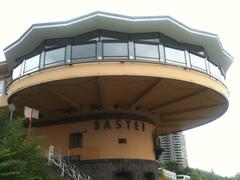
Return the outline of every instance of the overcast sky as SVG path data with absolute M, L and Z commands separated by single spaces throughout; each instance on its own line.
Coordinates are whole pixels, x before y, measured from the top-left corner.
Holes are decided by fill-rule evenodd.
M 236 59 L 227 75 L 227 82 L 230 92 L 230 105 L 228 111 L 222 117 L 211 123 L 185 132 L 186 138 L 188 157 L 190 167 L 198 168 L 206 170 L 214 170 L 215 173 L 226 176 L 232 176 L 240 171 L 240 121 L 239 114 L 240 108 L 239 104 L 240 96 L 240 64 L 238 60 L 240 59 L 240 51 L 239 47 L 240 37 L 240 22 L 238 18 L 240 15 L 239 4 L 237 0 L 227 0 L 215 1 L 203 0 L 199 1 L 187 0 L 136 0 L 97 0 L 77 1 L 69 0 L 65 1 L 45 0 L 36 1 L 30 0 L 2 0 L 0 6 L 0 51 L 23 34 L 31 24 L 35 23 L 68 20 L 97 10 L 127 15 L 141 16 L 160 15 L 169 15 L 192 28 L 212 32 L 218 34 L 222 43 L 224 48 Z M 0 60 L 4 60 L 4 54 L 0 52 Z

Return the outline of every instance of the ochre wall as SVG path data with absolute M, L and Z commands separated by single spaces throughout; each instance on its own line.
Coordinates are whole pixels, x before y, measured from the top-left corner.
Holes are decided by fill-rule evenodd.
M 8 105 L 7 100 L 7 96 L 3 96 L 1 97 L 0 98 L 0 107 L 4 107 Z
M 100 128 L 95 130 L 94 126 L 95 120 L 89 120 L 91 121 L 86 121 L 68 124 L 64 124 L 44 127 L 39 127 L 32 130 L 35 135 L 40 135 L 45 136 L 43 143 L 43 147 L 47 150 L 50 145 L 54 145 L 55 149 L 60 151 L 62 155 L 80 155 L 81 160 L 100 159 L 113 159 L 118 158 L 135 159 L 139 159 L 154 160 L 155 158 L 153 148 L 153 140 L 152 136 L 154 129 L 155 129 L 153 125 L 145 122 L 129 120 L 119 120 L 121 124 L 121 128 L 117 129 L 116 120 L 109 120 L 112 128 L 104 128 L 104 123 L 108 120 L 99 120 L 100 124 Z M 69 133 L 76 133 L 81 131 L 83 135 L 83 144 L 82 148 L 77 148 L 69 149 Z M 119 144 L 118 141 L 119 138 L 127 138 L 127 144 Z M 129 129 L 125 121 L 130 121 Z M 143 131 L 142 123 L 144 123 L 144 129 Z M 135 125 L 137 124 L 137 130 Z
M 25 76 L 11 84 L 8 89 L 8 98 L 15 93 L 21 90 L 31 86 L 51 81 L 71 78 L 82 77 L 104 76 L 125 75 L 156 77 L 160 77 L 181 80 L 198 84 L 214 90 L 222 95 L 227 98 L 228 96 L 228 89 L 221 82 L 216 79 L 205 74 L 197 71 L 174 66 L 158 64 L 151 63 L 129 62 L 123 62 L 125 63 L 117 62 L 94 62 L 90 63 L 84 63 L 76 64 L 69 66 L 61 66 L 41 71 L 41 73 L 37 72 L 32 74 L 29 76 Z

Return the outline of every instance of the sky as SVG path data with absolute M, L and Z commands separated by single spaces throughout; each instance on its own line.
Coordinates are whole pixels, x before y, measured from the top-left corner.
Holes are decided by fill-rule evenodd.
M 186 131 L 185 132 L 187 148 L 189 167 L 198 168 L 205 170 L 212 171 L 223 176 L 233 176 L 240 171 L 240 129 L 239 108 L 238 103 L 240 100 L 240 69 L 240 52 L 239 48 L 240 36 L 240 25 L 239 21 L 240 13 L 238 0 L 223 0 L 219 1 L 215 0 L 211 1 L 207 0 L 196 1 L 190 0 L 106 0 L 69 0 L 65 1 L 55 0 L 42 0 L 38 1 L 28 0 L 1 0 L 0 5 L 0 61 L 5 59 L 2 50 L 4 48 L 22 35 L 32 24 L 37 23 L 68 20 L 95 11 L 103 11 L 120 14 L 134 16 L 169 15 L 186 25 L 192 28 L 206 31 L 218 34 L 224 48 L 235 58 L 234 62 L 228 72 L 226 82 L 230 92 L 229 100 L 230 104 L 228 111 L 221 117 L 215 121 L 206 125 Z

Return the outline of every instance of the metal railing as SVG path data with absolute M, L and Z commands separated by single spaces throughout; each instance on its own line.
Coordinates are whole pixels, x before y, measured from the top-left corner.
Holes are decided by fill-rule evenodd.
M 216 78 L 222 82 L 225 78 L 224 73 L 220 66 L 215 64 L 205 57 L 199 54 L 193 53 L 185 49 L 181 49 L 165 46 L 160 44 L 143 42 L 136 42 L 100 41 L 98 42 L 94 41 L 72 46 L 70 45 L 54 49 L 43 51 L 39 54 L 32 57 L 24 60 L 13 69 L 12 77 L 13 81 L 23 76 L 31 74 L 31 73 L 54 67 L 63 65 L 79 63 L 83 62 L 100 61 L 106 61 L 110 60 L 115 61 L 119 60 L 122 61 L 144 61 L 149 63 L 153 63 L 166 64 L 183 67 L 195 70 L 207 74 Z M 47 53 L 53 53 L 49 56 L 48 58 Z M 59 53 L 60 49 L 62 53 Z
M 55 151 L 54 150 L 54 146 L 49 146 L 48 155 L 48 159 L 49 163 L 53 164 L 58 167 L 61 171 L 61 176 L 65 176 L 66 175 L 73 179 L 74 180 L 92 180 L 92 178 L 79 168 L 73 164 L 69 161 L 63 158 L 63 156 Z

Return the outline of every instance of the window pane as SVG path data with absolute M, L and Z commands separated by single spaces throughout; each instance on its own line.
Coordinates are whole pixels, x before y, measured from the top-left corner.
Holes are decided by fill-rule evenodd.
M 128 48 L 127 43 L 121 43 L 118 42 L 114 43 L 104 43 L 103 46 L 103 56 L 106 57 L 127 57 L 128 55 Z
M 39 69 L 39 63 L 40 55 L 35 55 L 37 56 L 34 56 L 30 58 L 25 60 L 25 66 L 24 73 L 31 72 L 35 70 Z
M 166 60 L 168 63 L 179 64 L 183 64 L 187 63 L 185 61 L 185 55 L 184 51 L 176 49 L 165 47 L 165 52 Z
M 146 44 L 135 43 L 135 49 L 136 57 L 145 58 L 155 59 L 159 59 L 159 56 L 158 45 Z
M 93 44 L 84 44 L 72 46 L 72 59 L 90 58 L 92 57 L 92 58 L 96 57 L 96 47 L 95 43 Z
M 20 64 L 15 68 L 13 70 L 12 78 L 15 79 L 21 76 L 21 71 L 22 63 Z
M 190 57 L 191 65 L 194 67 L 192 68 L 196 68 L 201 70 L 205 70 L 206 72 L 206 68 L 205 59 L 204 58 L 190 53 Z
M 135 34 L 130 34 L 130 39 L 134 40 L 135 41 L 141 41 L 150 42 L 159 43 L 159 34 L 157 33 L 135 33 L 137 34 L 133 33 Z
M 0 80 L 0 96 L 3 96 L 4 94 L 4 80 Z
M 69 143 L 70 148 L 78 148 L 82 147 L 82 134 L 80 133 L 73 133 L 75 134 L 70 134 L 70 145 Z
M 209 66 L 211 75 L 212 75 L 219 78 L 221 77 L 221 73 L 219 68 L 215 65 L 213 63 L 209 62 Z
M 100 30 L 100 40 L 127 40 L 128 38 L 128 34 L 116 32 L 112 31 Z
M 65 59 L 65 47 L 61 48 L 52 50 L 46 51 L 45 58 L 45 65 L 49 65 L 54 64 L 54 65 L 63 63 L 63 62 Z

